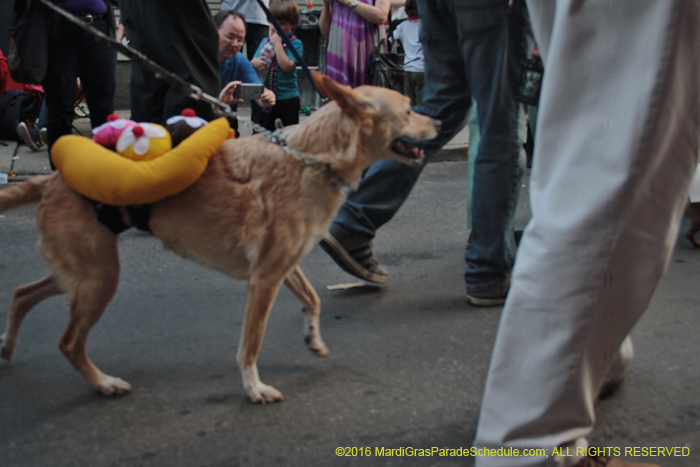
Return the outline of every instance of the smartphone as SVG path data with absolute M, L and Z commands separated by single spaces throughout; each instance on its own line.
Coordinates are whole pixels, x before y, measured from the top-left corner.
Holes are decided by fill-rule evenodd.
M 262 84 L 255 84 L 243 83 L 237 87 L 233 94 L 233 97 L 246 100 L 252 100 L 260 98 L 264 88 Z

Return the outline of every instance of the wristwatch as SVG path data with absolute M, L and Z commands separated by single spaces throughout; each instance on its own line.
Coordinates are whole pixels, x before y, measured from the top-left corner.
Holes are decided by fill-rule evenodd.
M 357 0 L 353 0 L 350 5 L 350 8 L 353 9 L 357 6 L 358 2 Z

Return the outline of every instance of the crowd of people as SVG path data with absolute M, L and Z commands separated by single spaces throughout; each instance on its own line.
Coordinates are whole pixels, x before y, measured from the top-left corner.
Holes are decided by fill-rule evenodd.
M 233 97 L 237 87 L 243 83 L 267 84 L 259 97 L 252 102 L 255 122 L 271 128 L 279 118 L 283 125 L 298 123 L 300 104 L 296 75 L 296 62 L 255 0 L 240 2 L 223 2 L 221 11 L 212 18 L 207 1 L 145 2 L 126 0 L 70 0 L 65 3 L 66 10 L 107 35 L 136 49 L 169 71 L 213 96 L 221 95 L 221 99 L 234 108 L 244 100 Z M 41 116 L 38 120 L 22 121 L 18 124 L 19 136 L 34 150 L 40 150 L 45 143 L 49 150 L 60 136 L 71 132 L 75 99 L 79 89 L 90 110 L 90 123 L 93 128 L 105 123 L 108 115 L 113 114 L 116 83 L 116 50 L 81 28 L 53 14 L 50 18 L 49 61 L 47 72 L 42 82 L 45 91 Z M 210 104 L 192 98 L 178 86 L 158 78 L 146 67 L 134 60 L 131 67 L 130 90 L 130 118 L 135 121 L 163 124 L 169 117 L 180 114 L 184 108 L 192 108 L 199 117 L 212 121 L 215 116 Z M 278 0 L 272 6 L 273 15 L 289 36 L 299 21 L 299 10 L 294 0 Z M 16 1 L 15 16 L 21 17 L 30 4 Z M 303 44 L 294 37 L 292 43 L 299 55 L 303 54 Z M 35 2 L 25 14 L 35 14 L 43 6 Z M 118 6 L 120 11 L 119 23 L 115 25 L 114 9 Z M 247 48 L 248 58 L 240 52 L 245 44 Z M 266 61 L 254 58 L 262 53 Z M 264 36 L 259 33 L 264 20 Z M 232 126 L 237 127 L 236 119 L 231 119 Z M 267 43 L 274 46 L 268 51 L 265 47 Z
M 698 155 L 700 121 L 698 87 L 694 80 L 700 70 L 700 3 L 688 0 L 656 0 L 589 2 L 574 0 L 407 0 L 323 0 L 319 23 L 320 32 L 328 38 L 325 74 L 353 88 L 367 83 L 368 60 L 388 36 L 398 41 L 405 53 L 405 91 L 418 112 L 442 121 L 439 137 L 423 146 L 428 161 L 464 126 L 474 103 L 479 140 L 471 179 L 471 227 L 464 274 L 467 302 L 475 306 L 504 306 L 487 381 L 474 445 L 487 448 L 570 448 L 578 455 L 566 457 L 518 458 L 478 457 L 476 467 L 640 467 L 644 465 L 580 451 L 595 423 L 595 403 L 600 393 L 622 382 L 633 352 L 629 333 L 646 308 L 669 260 Z M 252 104 L 253 120 L 269 129 L 299 122 L 300 100 L 293 49 L 301 56 L 304 44 L 293 33 L 301 18 L 295 0 L 263 1 L 290 40 L 285 43 L 255 0 L 223 0 L 221 11 L 212 18 L 205 0 L 120 0 L 121 23 L 115 27 L 112 0 L 65 0 L 65 7 L 107 34 L 117 35 L 174 73 L 234 106 L 243 102 L 233 95 L 240 83 L 264 84 L 264 91 Z M 424 168 L 385 159 L 372 165 L 338 212 L 320 245 L 342 269 L 370 283 L 387 284 L 390 276 L 373 252 L 372 242 L 378 229 L 392 219 L 409 195 Z M 48 147 L 69 131 L 77 77 L 83 87 L 93 127 L 102 124 L 113 110 L 116 52 L 74 25 L 64 22 L 51 29 L 48 69 L 44 81 Z M 521 64 L 533 50 L 533 33 L 546 71 L 539 106 L 530 191 L 532 217 L 516 250 L 513 222 L 523 175 L 527 113 L 515 94 L 522 76 Z M 189 107 L 208 120 L 215 118 L 209 105 L 192 100 L 180 89 L 157 79 L 139 64 L 133 62 L 131 80 L 131 119 L 159 123 Z M 406 20 L 393 22 L 392 12 L 405 5 Z
M 297 74 L 297 59 L 281 38 L 256 0 L 224 0 L 218 13 L 212 18 L 206 1 L 176 3 L 105 0 L 69 0 L 65 5 L 66 10 L 108 35 L 138 50 L 166 69 L 211 95 L 218 95 L 235 109 L 244 100 L 232 97 L 240 84 L 264 84 L 263 93 L 251 102 L 253 121 L 268 129 L 298 123 L 301 108 Z M 116 55 L 114 49 L 68 21 L 54 17 L 52 22 L 49 54 L 51 58 L 44 85 L 46 92 L 40 118 L 19 122 L 18 136 L 33 150 L 38 151 L 46 144 L 49 150 L 57 138 L 71 131 L 76 96 L 84 97 L 90 110 L 91 126 L 98 127 L 114 111 Z M 402 12 L 405 0 L 395 0 L 391 3 L 382 1 L 374 5 L 365 3 L 359 8 L 351 2 L 337 3 L 334 14 L 331 2 L 324 2 L 320 14 L 320 31 L 327 36 L 330 32 L 326 72 L 338 81 L 355 87 L 365 82 L 367 60 L 376 40 L 374 32 L 383 31 L 390 5 Z M 215 117 L 209 104 L 192 99 L 179 87 L 158 78 L 146 67 L 134 61 L 131 68 L 130 87 L 130 119 L 141 122 L 162 123 L 185 108 L 193 108 L 197 115 L 207 120 Z M 418 35 L 418 18 L 414 0 L 409 0 L 411 17 L 402 16 L 409 24 L 396 30 L 396 44 L 401 44 L 406 51 L 406 82 L 404 87 L 415 104 L 419 104 L 422 91 L 422 52 Z M 264 1 L 264 5 L 281 27 L 299 57 L 303 56 L 303 43 L 293 33 L 300 20 L 299 8 L 295 0 Z M 354 52 L 335 50 L 348 42 L 348 28 L 343 17 L 364 29 L 363 40 L 354 45 Z M 348 60 L 352 55 L 355 64 L 345 61 L 342 70 L 334 74 L 334 60 Z M 15 7 L 16 16 L 20 17 L 29 4 L 18 0 Z M 117 6 L 120 12 L 119 23 L 115 26 L 114 11 Z M 237 131 L 237 121 L 231 118 L 230 122 Z M 157 20 L 164 15 L 168 15 L 168 21 Z M 331 29 L 330 17 L 335 18 Z

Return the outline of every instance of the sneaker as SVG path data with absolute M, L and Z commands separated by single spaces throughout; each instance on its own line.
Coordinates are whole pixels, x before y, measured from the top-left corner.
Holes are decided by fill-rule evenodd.
M 367 282 L 383 285 L 388 282 L 388 274 L 385 269 L 380 266 L 378 259 L 374 256 L 371 243 L 367 241 L 348 234 L 333 226 L 325 237 L 320 243 L 321 246 L 338 265 L 346 272 Z
M 571 467 L 661 467 L 655 464 L 641 463 L 637 463 L 609 457 L 601 456 L 589 456 L 585 457 Z
M 17 132 L 19 136 L 26 145 L 36 152 L 40 151 L 43 144 L 40 139 L 38 131 L 32 126 L 28 125 L 24 122 L 20 122 L 17 127 Z
M 499 306 L 504 304 L 510 285 L 510 274 L 503 279 L 487 286 L 467 286 L 466 295 L 466 300 L 469 304 L 477 306 Z
M 634 347 L 630 336 L 627 336 L 621 345 L 618 351 L 615 355 L 603 378 L 603 383 L 598 394 L 598 400 L 602 400 L 607 399 L 615 395 L 625 382 L 630 364 L 634 356 Z
M 48 128 L 44 127 L 39 130 L 39 134 L 40 140 L 44 145 L 48 145 L 48 134 L 47 129 Z
M 624 374 L 608 381 L 604 383 L 599 391 L 598 395 L 597 400 L 605 400 L 610 398 L 617 394 L 620 389 L 624 384 L 626 380 L 626 374 Z

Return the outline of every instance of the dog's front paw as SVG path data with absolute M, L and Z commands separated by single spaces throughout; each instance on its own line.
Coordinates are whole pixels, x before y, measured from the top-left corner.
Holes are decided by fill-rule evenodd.
M 284 396 L 277 390 L 273 387 L 262 383 L 257 384 L 257 385 L 245 388 L 247 395 L 253 403 L 258 403 L 263 404 L 276 402 L 284 400 Z
M 6 334 L 2 334 L 0 337 L 0 356 L 9 362 L 12 358 L 16 345 L 16 341 L 12 339 L 8 338 Z
M 102 382 L 97 385 L 96 389 L 102 394 L 106 396 L 120 396 L 128 393 L 132 390 L 130 384 L 120 378 L 107 376 Z
M 241 370 L 242 386 L 251 401 L 255 403 L 265 404 L 284 400 L 284 396 L 277 390 L 273 387 L 262 383 L 259 377 L 256 364 L 253 364 L 246 367 L 242 366 Z

